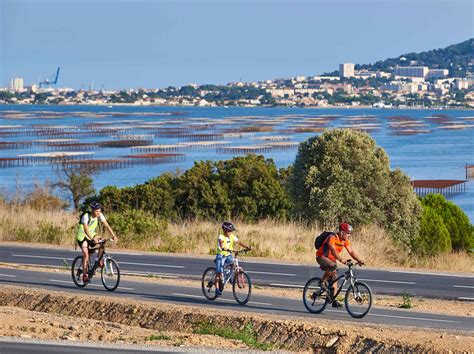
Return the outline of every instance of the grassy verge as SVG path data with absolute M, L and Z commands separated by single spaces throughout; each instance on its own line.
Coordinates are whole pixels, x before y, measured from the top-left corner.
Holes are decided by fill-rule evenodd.
M 315 263 L 314 237 L 322 231 L 316 227 L 308 227 L 296 222 L 278 222 L 270 220 L 264 220 L 254 224 L 248 224 L 236 221 L 240 241 L 251 245 L 253 249 L 249 256 L 277 260 L 282 260 L 294 262 Z M 68 246 L 74 245 L 75 231 L 78 215 L 71 212 L 37 210 L 27 206 L 17 207 L 0 203 L 0 241 L 29 242 Z M 474 257 L 466 253 L 447 253 L 434 257 L 423 257 L 410 256 L 402 249 L 393 243 L 387 234 L 376 226 L 357 229 L 351 239 L 353 247 L 370 267 L 408 267 L 459 272 L 474 272 Z M 196 255 L 208 255 L 214 252 L 220 224 L 216 222 L 189 220 L 176 223 L 162 223 L 164 228 L 153 234 L 142 235 L 137 231 L 126 234 L 118 234 L 119 240 L 118 247 L 132 248 L 137 250 L 158 251 Z M 342 257 L 348 258 L 348 254 Z
M 167 340 L 171 340 L 171 337 L 164 334 L 160 334 L 156 335 L 152 335 L 146 338 L 147 341 Z
M 267 343 L 259 342 L 257 338 L 257 333 L 254 331 L 252 322 L 248 322 L 242 330 L 237 330 L 229 326 L 218 326 L 213 324 L 207 323 L 201 325 L 194 333 L 199 334 L 203 334 L 214 335 L 229 339 L 233 339 L 241 341 L 247 345 L 253 348 L 261 350 L 272 350 L 273 346 Z

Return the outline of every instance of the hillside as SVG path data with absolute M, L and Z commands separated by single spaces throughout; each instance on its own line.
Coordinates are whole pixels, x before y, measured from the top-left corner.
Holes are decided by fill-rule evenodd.
M 449 77 L 465 77 L 468 72 L 473 72 L 474 52 L 474 37 L 469 40 L 440 49 L 435 49 L 419 53 L 409 53 L 401 55 L 396 58 L 390 58 L 382 61 L 378 61 L 372 64 L 357 64 L 355 68 L 357 70 L 363 69 L 372 70 L 378 70 L 390 72 L 397 66 L 406 66 L 410 65 L 423 66 L 427 66 L 431 68 L 449 69 Z

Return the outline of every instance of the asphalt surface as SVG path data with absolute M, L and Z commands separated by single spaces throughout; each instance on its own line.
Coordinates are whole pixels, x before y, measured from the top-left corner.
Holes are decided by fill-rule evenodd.
M 359 268 L 358 279 L 367 282 L 375 294 L 398 295 L 405 293 L 415 296 L 434 298 L 474 301 L 474 276 L 423 272 L 408 272 L 368 269 L 370 268 Z M 119 263 L 122 273 L 137 274 L 145 274 L 188 279 L 200 279 L 203 271 L 213 264 L 213 257 L 203 257 L 199 258 L 135 253 L 125 253 L 111 249 L 110 252 L 115 260 Z M 322 271 L 315 266 L 310 266 L 295 264 L 286 264 L 255 262 L 243 258 L 240 262 L 241 266 L 249 273 L 254 284 L 281 287 L 303 288 L 309 278 L 322 275 Z M 27 247 L 1 245 L 0 250 L 0 262 L 60 267 L 71 266 L 73 259 L 81 253 L 72 249 Z
M 72 281 L 70 273 L 48 272 L 17 269 L 0 267 L 0 284 L 24 286 L 31 288 L 40 288 L 109 297 L 118 297 L 136 299 L 148 301 L 156 301 L 195 306 L 200 308 L 207 307 L 219 309 L 225 313 L 250 312 L 275 314 L 290 317 L 303 317 L 316 320 L 325 319 L 353 321 L 357 323 L 385 324 L 403 326 L 414 326 L 418 328 L 445 329 L 467 331 L 474 331 L 474 318 L 470 317 L 452 316 L 375 308 L 373 308 L 367 316 L 360 320 L 354 319 L 343 309 L 328 308 L 321 314 L 315 315 L 307 312 L 301 299 L 292 299 L 284 297 L 253 295 L 246 306 L 238 305 L 233 298 L 230 286 L 226 288 L 223 296 L 214 301 L 207 301 L 202 294 L 199 281 L 195 281 L 197 286 L 189 287 L 168 285 L 157 282 L 142 282 L 123 279 L 115 292 L 109 292 L 104 289 L 98 276 L 94 277 L 91 283 L 81 289 L 77 288 Z
M 132 348 L 122 349 L 113 346 L 101 345 L 100 346 L 81 343 L 54 343 L 50 341 L 42 341 L 30 339 L 26 340 L 15 338 L 0 338 L 0 354 L 32 354 L 30 353 L 41 354 L 68 353 L 80 354 L 87 353 L 100 353 L 123 354 L 131 353 L 132 354 L 148 354 L 152 352 L 166 353 L 179 352 L 177 351 L 171 351 L 168 349 L 162 349 L 158 347 L 149 348 L 146 350 Z M 129 347 L 125 345 L 122 345 L 122 347 Z

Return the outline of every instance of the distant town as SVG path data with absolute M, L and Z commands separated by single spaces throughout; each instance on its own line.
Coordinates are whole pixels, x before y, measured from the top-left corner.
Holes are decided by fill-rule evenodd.
M 177 106 L 231 106 L 336 107 L 420 108 L 474 108 L 473 40 L 471 40 L 442 49 L 417 54 L 413 53 L 370 65 L 342 63 L 336 71 L 317 76 L 300 76 L 253 82 L 233 82 L 226 85 L 207 85 L 190 84 L 180 87 L 174 87 L 146 89 L 108 90 L 89 88 L 85 89 L 61 88 L 57 87 L 60 80 L 60 67 L 52 77 L 35 84 L 26 85 L 22 77 L 12 78 L 9 88 L 0 88 L 0 104 L 98 105 Z

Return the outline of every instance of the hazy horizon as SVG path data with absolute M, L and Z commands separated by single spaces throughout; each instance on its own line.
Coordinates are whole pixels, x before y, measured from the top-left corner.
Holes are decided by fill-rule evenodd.
M 303 1 L 199 1 L 103 0 L 97 1 L 59 0 L 0 0 L 0 86 L 8 86 L 12 77 L 23 77 L 27 86 L 51 76 L 60 65 L 59 87 L 89 87 L 109 89 L 130 88 L 157 88 L 190 84 L 224 84 L 241 80 L 247 82 L 301 75 L 310 76 L 336 70 L 341 62 L 370 63 L 411 52 L 418 52 L 445 47 L 473 37 L 473 2 L 464 0 L 425 0 Z

